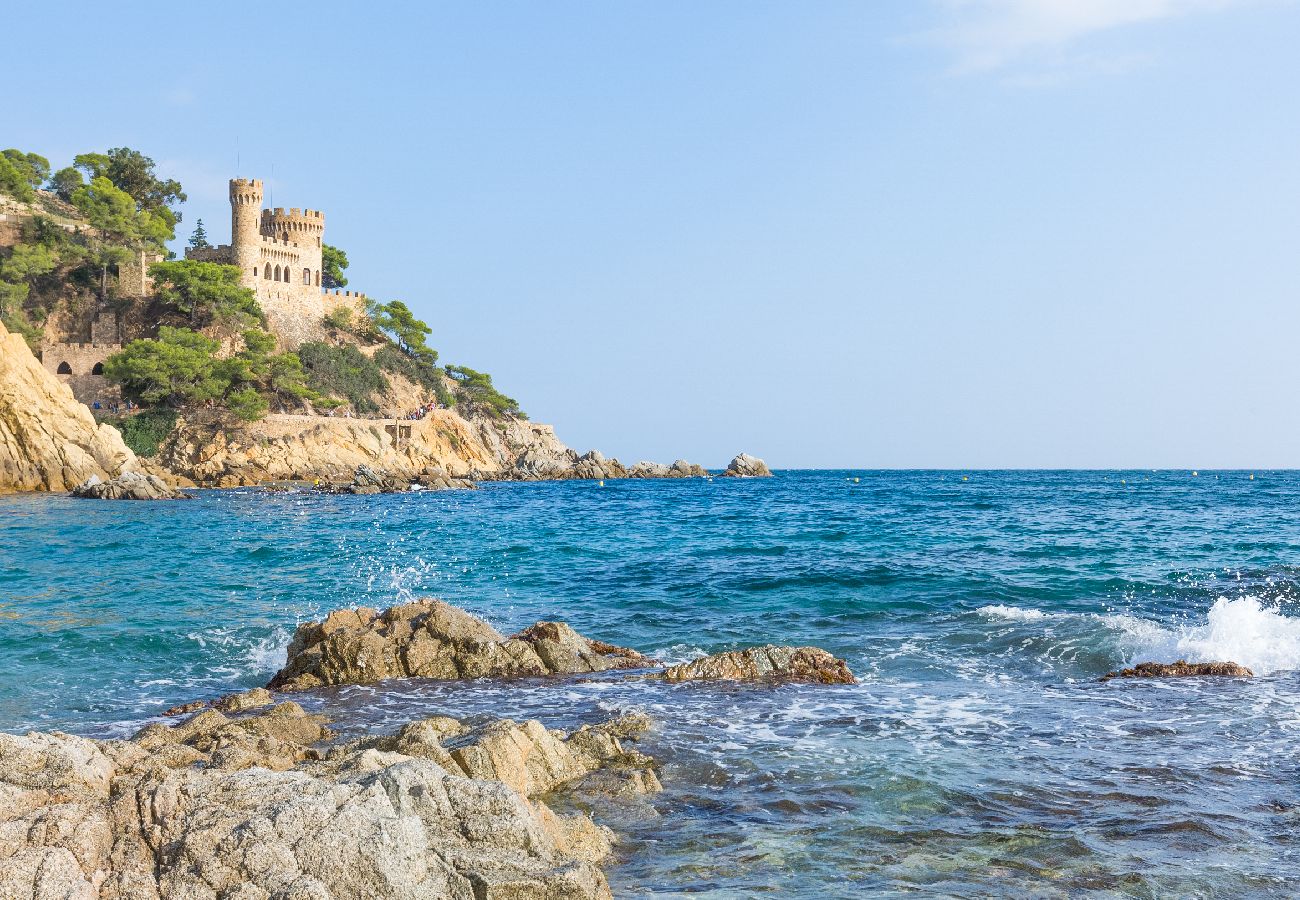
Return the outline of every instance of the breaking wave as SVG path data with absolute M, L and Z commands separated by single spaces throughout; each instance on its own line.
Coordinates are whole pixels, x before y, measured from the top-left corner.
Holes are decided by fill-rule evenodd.
M 1234 598 L 1221 597 L 1213 603 L 1201 621 L 1186 624 L 1166 625 L 1132 615 L 1110 614 L 1048 613 L 1037 609 L 992 605 L 977 610 L 982 616 L 1012 622 L 1049 622 L 1055 625 L 1078 625 L 1091 620 L 1105 629 L 1114 649 L 1127 665 L 1148 661 L 1160 662 L 1189 661 L 1233 661 L 1248 667 L 1258 675 L 1300 668 L 1300 619 L 1288 616 L 1253 595 Z

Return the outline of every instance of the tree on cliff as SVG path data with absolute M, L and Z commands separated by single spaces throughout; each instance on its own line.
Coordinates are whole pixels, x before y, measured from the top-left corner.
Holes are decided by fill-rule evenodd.
M 425 322 L 416 319 L 412 311 L 401 300 L 395 300 L 385 304 L 371 303 L 367 311 L 376 327 L 390 336 L 400 350 L 410 356 L 432 364 L 437 362 L 438 353 L 426 345 L 426 337 L 433 331 Z
M 50 165 L 47 159 L 35 153 L 25 153 L 16 149 L 11 148 L 0 152 L 0 191 L 22 201 L 29 202 L 34 198 L 34 189 L 39 187 L 49 175 Z
M 88 185 L 84 185 L 74 192 L 72 202 L 86 217 L 93 229 L 88 235 L 94 259 L 100 270 L 100 298 L 105 299 L 107 292 L 108 267 L 126 262 L 133 252 L 145 251 L 160 252 L 165 250 L 164 243 L 171 237 L 174 220 L 138 209 L 135 200 L 105 177 L 96 175 Z
M 515 400 L 501 393 L 493 386 L 491 376 L 464 366 L 449 365 L 444 369 L 455 384 L 460 404 L 472 411 L 481 412 L 493 417 L 512 416 L 525 419 L 527 418 Z
M 168 229 L 166 241 L 175 237 L 175 225 L 182 219 L 175 207 L 187 199 L 180 183 L 172 179 L 161 179 L 156 176 L 154 160 L 131 148 L 122 147 L 109 150 L 105 153 L 88 153 L 75 156 L 73 166 L 83 171 L 92 182 L 97 178 L 106 178 L 117 188 L 132 197 L 139 211 L 151 214 L 164 222 Z
M 240 285 L 240 270 L 234 266 L 191 260 L 173 260 L 154 264 L 149 271 L 156 287 L 156 296 L 161 305 L 185 317 L 191 327 L 205 327 L 211 324 L 238 324 L 265 323 L 264 315 L 257 302 L 254 291 Z
M 201 218 L 197 220 L 196 226 L 188 242 L 187 246 L 191 249 L 197 250 L 202 249 L 211 249 L 212 245 L 209 243 L 206 231 Z
M 321 279 L 322 287 L 326 289 L 337 289 L 347 287 L 348 281 L 342 272 L 349 267 L 349 263 L 346 253 L 337 247 L 326 244 L 322 246 L 322 262 Z
M 218 342 L 193 331 L 162 326 L 157 339 L 134 340 L 122 351 L 109 357 L 104 364 L 104 375 L 121 386 L 127 395 L 151 404 L 165 403 L 176 406 L 218 398 L 230 383 L 219 377 L 213 355 L 219 346 Z

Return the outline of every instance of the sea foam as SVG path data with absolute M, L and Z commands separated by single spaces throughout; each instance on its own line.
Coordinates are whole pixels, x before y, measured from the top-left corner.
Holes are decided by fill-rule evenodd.
M 1131 661 L 1232 661 L 1246 666 L 1259 674 L 1300 668 L 1300 620 L 1267 607 L 1252 595 L 1238 598 L 1219 598 L 1208 611 L 1205 623 L 1173 628 L 1161 627 L 1147 621 L 1124 616 L 1104 616 L 1108 624 L 1118 628 L 1123 634 L 1121 642 Z

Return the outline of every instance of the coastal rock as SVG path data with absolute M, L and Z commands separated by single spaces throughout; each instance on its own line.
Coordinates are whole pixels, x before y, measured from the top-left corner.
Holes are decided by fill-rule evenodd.
M 657 788 L 652 761 L 621 743 L 645 727 L 635 715 L 565 733 L 546 729 L 536 722 L 489 721 L 473 725 L 436 717 L 409 724 L 393 737 L 366 739 L 325 750 L 311 745 L 330 734 L 320 719 L 287 702 L 264 714 L 236 721 L 209 709 L 173 727 L 150 725 L 129 741 L 95 741 L 59 734 L 0 735 L 0 896 L 17 900 L 64 897 L 110 900 L 206 898 L 371 898 L 379 900 L 430 896 L 472 900 L 488 897 L 607 899 L 611 893 L 598 864 L 611 849 L 612 833 L 584 814 L 557 814 L 538 795 L 579 790 L 605 772 L 634 795 Z
M 441 601 L 422 600 L 390 608 L 382 612 L 365 608 L 335 611 L 321 622 L 300 624 L 289 648 L 285 665 L 267 685 L 272 691 L 302 691 L 323 685 L 371 683 L 390 678 L 417 677 L 444 679 L 491 677 L 533 677 L 653 666 L 653 662 L 632 650 L 585 638 L 562 623 L 541 622 L 508 639 L 480 619 Z
M 190 496 L 171 487 L 158 476 L 128 471 L 106 481 L 95 475 L 72 489 L 71 494 L 80 498 L 118 500 L 167 500 L 190 499 Z
M 820 648 L 769 645 L 712 655 L 668 668 L 659 677 L 672 682 L 691 680 L 763 681 L 789 681 L 825 684 L 852 684 L 857 683 L 845 661 Z
M 1142 662 L 1130 668 L 1108 673 L 1101 680 L 1109 680 L 1115 678 L 1155 678 L 1178 677 L 1254 677 L 1251 669 L 1233 662 L 1205 662 L 1189 663 L 1183 660 L 1172 663 Z
M 772 473 L 763 460 L 743 452 L 731 460 L 726 470 L 721 474 L 725 477 L 770 477 Z
M 96 423 L 89 409 L 75 400 L 69 387 L 42 366 L 20 334 L 11 334 L 0 323 L 0 491 L 66 491 L 94 476 L 107 481 L 136 466 L 136 458 L 113 427 Z

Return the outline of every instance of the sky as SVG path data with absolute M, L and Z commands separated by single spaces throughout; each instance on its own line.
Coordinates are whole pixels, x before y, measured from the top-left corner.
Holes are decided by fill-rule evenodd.
M 442 360 L 491 372 L 498 387 L 581 452 L 720 466 L 743 449 L 779 468 L 1300 467 L 1300 3 L 1295 0 L 674 0 L 610 2 L 537 2 L 240 4 L 21 4 L 7 11 L 5 90 L 0 141 L 66 165 L 76 153 L 130 145 L 188 190 L 178 247 L 200 217 L 214 242 L 229 241 L 228 177 L 261 177 L 275 206 L 323 209 L 327 240 L 348 252 L 350 286 L 381 300 L 402 299 L 429 323 Z

